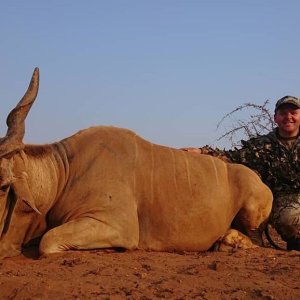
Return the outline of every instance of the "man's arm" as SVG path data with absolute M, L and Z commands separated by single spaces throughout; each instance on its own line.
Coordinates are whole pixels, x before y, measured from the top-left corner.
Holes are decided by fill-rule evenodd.
M 210 147 L 211 146 L 206 145 L 206 146 L 198 148 L 189 147 L 183 148 L 181 148 L 181 150 L 193 153 L 200 154 L 209 155 L 220 158 L 222 160 L 227 163 L 233 162 L 229 155 L 228 151 Z

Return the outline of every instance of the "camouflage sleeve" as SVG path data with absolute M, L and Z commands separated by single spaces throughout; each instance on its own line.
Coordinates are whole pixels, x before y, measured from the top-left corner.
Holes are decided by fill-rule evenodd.
M 251 139 L 247 141 L 242 140 L 241 142 L 242 146 L 240 149 L 236 148 L 233 150 L 228 150 L 227 153 L 230 159 L 233 163 L 237 163 L 245 165 L 250 168 L 257 171 L 258 173 L 262 174 L 264 166 L 263 159 L 264 155 L 261 155 L 262 150 L 257 140 L 255 139 Z
M 247 151 L 247 149 L 243 149 L 233 148 L 235 149 L 226 151 L 227 156 L 230 158 L 231 162 L 236 163 L 245 163 L 245 159 Z
M 260 173 L 259 166 L 261 166 L 259 152 L 256 145 L 255 147 L 255 141 L 250 140 L 248 141 L 241 141 L 242 145 L 242 149 L 235 148 L 232 150 L 222 150 L 218 148 L 213 148 L 207 145 L 206 146 L 194 149 L 185 148 L 184 150 L 187 151 L 202 154 L 209 155 L 220 158 L 222 160 L 228 163 L 236 163 L 243 164 L 252 169 L 256 170 Z
M 213 156 L 218 158 L 228 163 L 228 162 L 232 162 L 229 156 L 227 151 L 225 150 L 226 149 L 222 150 L 218 148 L 213 148 L 207 145 L 206 146 L 198 148 L 197 149 L 197 153 L 202 154 Z M 192 151 L 190 152 L 194 152 L 196 151 Z

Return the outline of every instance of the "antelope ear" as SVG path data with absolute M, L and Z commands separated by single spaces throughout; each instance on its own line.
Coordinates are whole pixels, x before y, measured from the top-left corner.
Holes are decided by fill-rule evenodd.
M 41 214 L 41 213 L 37 208 L 35 204 L 27 182 L 25 178 L 19 178 L 15 180 L 11 185 L 17 198 L 18 198 L 23 201 L 29 206 L 36 212 L 39 214 Z

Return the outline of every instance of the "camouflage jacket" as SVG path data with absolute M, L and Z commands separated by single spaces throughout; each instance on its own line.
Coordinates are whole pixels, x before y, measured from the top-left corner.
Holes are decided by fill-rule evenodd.
M 243 164 L 256 171 L 260 174 L 264 183 L 267 184 L 272 191 L 275 197 L 280 194 L 289 194 L 300 193 L 300 138 L 298 138 L 292 148 L 288 149 L 277 137 L 275 128 L 275 130 L 266 135 L 261 136 L 249 139 L 248 141 L 242 141 L 242 148 L 226 151 L 226 155 L 234 162 Z

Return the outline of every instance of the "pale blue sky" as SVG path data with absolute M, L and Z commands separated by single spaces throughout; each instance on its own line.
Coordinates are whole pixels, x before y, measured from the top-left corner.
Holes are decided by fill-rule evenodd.
M 299 64 L 300 42 L 300 1 L 284 0 L 224 0 L 189 1 L 167 0 L 135 1 L 115 0 L 105 1 L 47 0 L 12 0 L 0 2 L 0 36 L 1 40 L 0 55 L 0 133 L 2 137 L 6 132 L 5 117 L 24 94 L 34 68 L 38 65 L 41 74 L 39 95 L 26 121 L 26 142 L 40 143 L 57 141 L 81 129 L 94 125 L 113 125 L 131 129 L 152 142 L 174 147 L 212 145 L 222 147 L 228 145 L 215 141 L 222 133 L 216 129 L 217 124 L 224 115 L 239 105 L 246 102 L 260 103 L 269 98 L 272 104 L 279 98 L 287 94 L 300 96 L 300 69 Z

